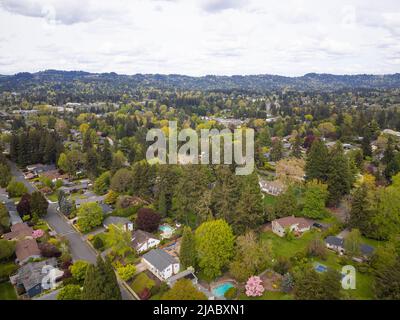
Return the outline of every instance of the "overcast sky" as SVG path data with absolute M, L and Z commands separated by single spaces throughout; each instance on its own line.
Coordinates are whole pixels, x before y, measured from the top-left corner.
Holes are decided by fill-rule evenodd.
M 0 74 L 11 74 L 23 71 L 33 72 L 46 69 L 83 70 L 91 72 L 115 72 L 123 74 L 148 73 L 176 73 L 196 76 L 210 74 L 226 75 L 241 74 L 259 74 L 302 75 L 309 72 L 344 74 L 365 73 L 383 74 L 400 72 L 400 0 L 337 0 L 333 1 L 307 0 L 114 0 L 0 0 Z

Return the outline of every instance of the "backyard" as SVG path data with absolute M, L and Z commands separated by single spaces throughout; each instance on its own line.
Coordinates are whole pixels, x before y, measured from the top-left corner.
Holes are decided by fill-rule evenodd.
M 312 231 L 304 233 L 301 237 L 289 240 L 284 237 L 280 237 L 275 234 L 271 231 L 267 231 L 262 233 L 260 237 L 261 239 L 266 241 L 270 241 L 272 245 L 272 249 L 276 257 L 281 256 L 288 258 L 293 256 L 299 252 L 303 252 L 306 248 L 308 243 L 316 236 L 316 232 Z
M 147 272 L 141 272 L 129 283 L 130 287 L 138 294 L 139 294 L 146 288 L 150 290 L 152 287 L 156 285 L 155 281 L 151 279 L 150 278 L 146 273 Z

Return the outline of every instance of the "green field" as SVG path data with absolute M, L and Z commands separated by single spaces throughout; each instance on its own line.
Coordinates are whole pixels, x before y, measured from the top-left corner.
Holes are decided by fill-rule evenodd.
M 272 249 L 276 257 L 282 256 L 289 258 L 293 256 L 299 252 L 304 252 L 308 244 L 317 234 L 316 232 L 312 231 L 304 233 L 301 237 L 290 240 L 288 240 L 284 237 L 282 238 L 278 236 L 270 231 L 261 234 L 260 238 L 263 240 L 272 242 Z
M 17 296 L 13 287 L 10 282 L 3 282 L 5 283 L 0 283 L 0 300 L 17 300 Z
M 270 195 L 268 194 L 264 194 L 264 196 L 263 200 L 265 205 L 269 205 L 269 206 L 273 205 L 276 201 L 277 197 L 275 196 Z
M 355 262 L 351 264 L 356 268 L 356 290 L 343 290 L 343 293 L 347 295 L 352 299 L 373 299 L 373 275 L 365 273 L 360 273 L 357 269 L 358 264 L 359 263 Z M 339 272 L 341 272 L 343 266 L 339 263 L 340 259 L 338 255 L 332 251 L 328 251 L 327 260 L 317 259 L 313 260 Z

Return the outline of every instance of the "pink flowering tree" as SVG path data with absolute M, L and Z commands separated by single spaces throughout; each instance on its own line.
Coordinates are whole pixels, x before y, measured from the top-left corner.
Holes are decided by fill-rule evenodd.
M 252 297 L 262 296 L 263 292 L 264 292 L 264 288 L 262 284 L 262 280 L 257 276 L 253 276 L 249 278 L 245 286 L 247 296 Z
M 42 237 L 44 235 L 44 231 L 40 229 L 36 230 L 34 230 L 32 234 L 32 237 L 35 239 Z

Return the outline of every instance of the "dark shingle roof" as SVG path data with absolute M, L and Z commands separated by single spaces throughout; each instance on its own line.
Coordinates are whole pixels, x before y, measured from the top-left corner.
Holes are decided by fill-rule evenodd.
M 362 254 L 368 256 L 372 255 L 374 251 L 374 247 L 371 246 L 366 244 L 361 244 L 360 246 L 360 250 Z
M 132 233 L 132 245 L 136 248 L 137 248 L 142 244 L 150 239 L 157 239 L 154 235 L 145 231 L 141 230 L 137 230 Z
M 341 238 L 334 236 L 328 236 L 325 240 L 326 243 L 332 245 L 340 247 L 343 247 L 344 245 L 344 240 Z
M 143 259 L 147 260 L 153 266 L 160 271 L 162 271 L 172 264 L 177 263 L 177 260 L 169 254 L 163 250 L 159 249 L 154 249 L 143 255 Z

